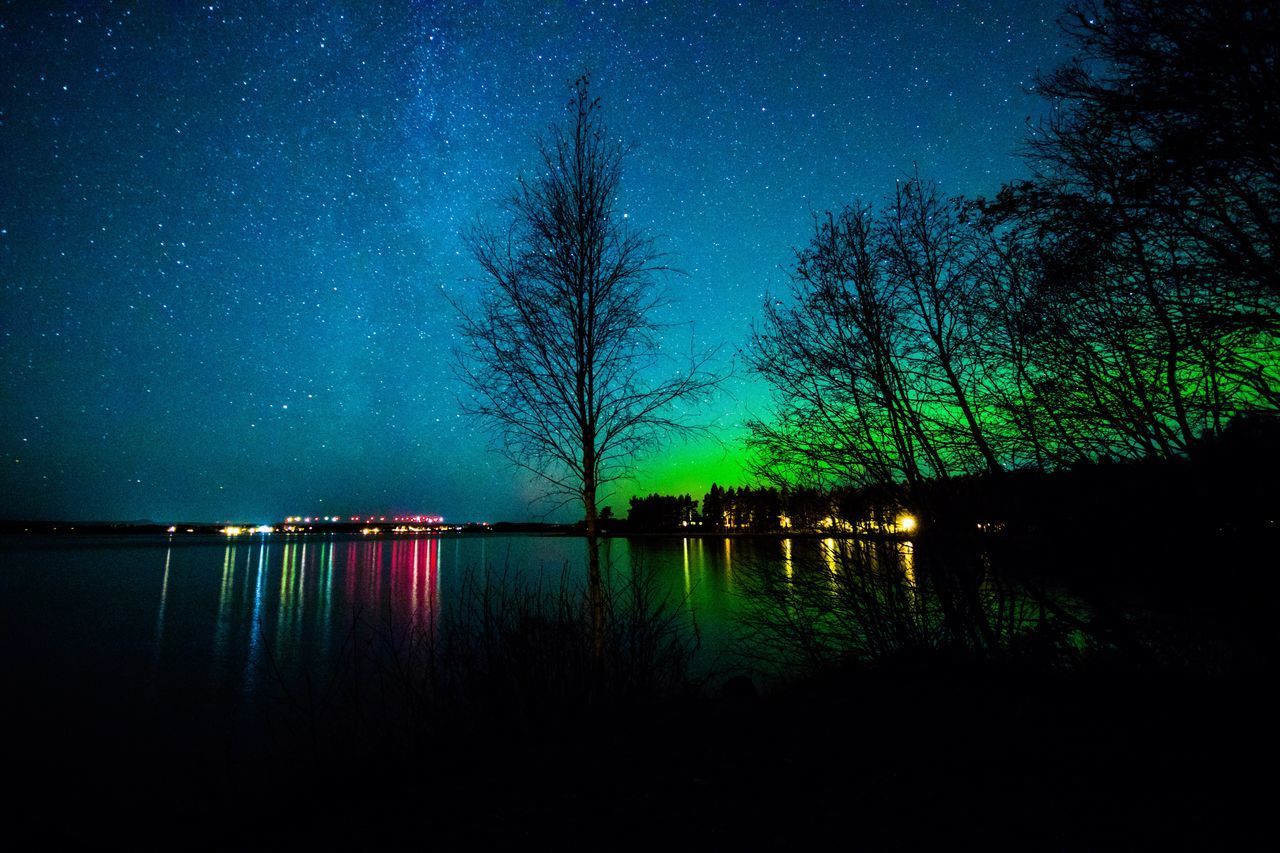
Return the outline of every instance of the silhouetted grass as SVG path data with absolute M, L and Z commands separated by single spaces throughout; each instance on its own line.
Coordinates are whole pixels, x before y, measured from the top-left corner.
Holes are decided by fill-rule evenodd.
M 281 754 L 329 769 L 367 761 L 406 769 L 423 758 L 462 748 L 494 754 L 540 739 L 588 739 L 601 722 L 619 714 L 630 717 L 659 702 L 697 693 L 704 677 L 695 676 L 691 664 L 701 642 L 697 626 L 684 603 L 661 596 L 656 579 L 636 566 L 628 573 L 613 572 L 605 591 L 605 638 L 603 655 L 596 655 L 586 590 L 566 565 L 557 577 L 489 567 L 465 571 L 438 612 L 421 611 L 400 622 L 387 613 L 353 612 L 336 669 L 321 684 L 307 674 L 292 682 L 277 670 L 280 700 L 271 716 Z
M 740 615 L 744 642 L 740 653 L 765 672 L 797 677 L 846 666 L 890 666 L 928 658 L 965 666 L 977 662 L 1028 671 L 1061 672 L 1090 668 L 1212 673 L 1229 670 L 1241 656 L 1230 640 L 1182 614 L 1119 606 L 1100 596 L 1086 597 L 1047 584 L 1035 565 L 1035 553 L 1003 553 L 989 542 L 923 536 L 915 541 L 834 539 L 823 542 L 819 554 L 793 561 L 784 572 L 767 565 L 742 574 L 740 586 L 748 604 Z M 1094 557 L 1105 565 L 1106 553 Z

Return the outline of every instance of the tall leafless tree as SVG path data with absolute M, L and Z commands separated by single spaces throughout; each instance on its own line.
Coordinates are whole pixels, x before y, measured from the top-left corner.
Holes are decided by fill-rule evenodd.
M 513 464 L 535 474 L 553 495 L 584 507 L 588 548 L 589 591 L 598 644 L 604 635 L 597 496 L 605 485 L 627 474 L 637 458 L 674 434 L 696 429 L 681 414 L 703 400 L 719 378 L 708 368 L 712 353 L 692 353 L 674 369 L 663 352 L 657 313 L 665 301 L 657 278 L 666 268 L 651 238 L 630 228 L 617 209 L 617 196 L 626 148 L 607 133 L 585 74 L 573 83 L 568 123 L 551 127 L 548 137 L 539 141 L 538 173 L 522 181 L 504 206 L 508 221 L 501 229 L 476 226 L 469 243 L 488 285 L 476 306 L 461 306 L 459 375 L 473 394 L 463 407 L 489 425 L 499 447 Z

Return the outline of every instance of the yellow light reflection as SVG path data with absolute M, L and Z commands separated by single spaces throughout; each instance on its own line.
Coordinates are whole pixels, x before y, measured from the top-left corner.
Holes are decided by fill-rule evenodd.
M 690 564 L 689 561 L 689 542 L 688 538 L 682 538 L 683 562 L 684 584 L 687 599 L 691 592 Z
M 908 583 L 914 588 L 916 583 L 916 576 L 914 568 L 914 543 L 910 541 L 901 542 L 899 551 L 902 569 Z
M 229 641 L 231 618 L 234 607 L 234 588 L 237 559 L 237 544 L 229 541 L 224 550 L 224 560 L 219 595 L 217 617 L 214 628 L 213 642 L 215 653 L 210 673 L 211 683 L 217 684 L 221 679 L 223 669 L 227 660 L 227 649 Z
M 287 542 L 283 552 L 278 603 L 280 607 L 284 606 L 289 587 L 288 584 L 295 552 L 296 545 L 292 542 Z
M 235 555 L 236 549 L 234 545 L 229 544 L 225 549 L 219 597 L 218 614 L 218 624 L 223 625 L 230 604 L 231 594 L 233 588 L 235 567 Z
M 838 569 L 838 563 L 836 557 L 836 550 L 837 546 L 835 538 L 826 538 L 821 541 L 823 554 L 829 570 L 833 574 L 837 573 Z

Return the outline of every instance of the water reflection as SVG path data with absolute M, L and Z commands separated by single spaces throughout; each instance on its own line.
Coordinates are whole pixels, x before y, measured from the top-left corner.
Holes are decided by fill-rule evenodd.
M 837 541 L 833 538 L 826 538 L 821 541 L 821 548 L 825 563 L 829 571 L 834 575 L 838 570 Z
M 581 539 L 552 537 L 455 538 L 450 544 L 435 536 L 376 540 L 263 538 L 250 542 L 218 542 L 216 548 L 198 544 L 165 550 L 154 634 L 155 657 L 168 667 L 159 677 L 173 679 L 181 671 L 200 674 L 205 689 L 230 693 L 247 699 L 268 693 L 284 676 L 322 678 L 358 637 L 353 631 L 391 630 L 432 639 L 440 629 L 442 609 L 450 606 L 445 588 L 462 589 L 465 575 L 500 559 L 500 572 L 541 573 L 545 584 L 554 589 L 567 567 L 569 583 L 585 582 L 584 547 Z M 725 537 L 674 537 L 670 539 L 612 540 L 601 556 L 624 572 L 640 567 L 658 582 L 657 594 L 695 615 L 709 654 L 732 646 L 733 622 L 744 580 L 761 570 L 799 577 L 809 565 L 836 565 L 836 540 L 759 540 Z
M 264 697 L 278 697 L 281 678 L 297 683 L 308 674 L 319 691 L 357 643 L 369 640 L 356 621 L 379 630 L 391 623 L 428 638 L 444 631 L 469 574 L 494 559 L 499 579 L 504 566 L 554 590 L 566 565 L 570 584 L 585 583 L 584 548 L 581 538 L 496 536 L 488 537 L 422 537 L 371 541 L 339 537 L 302 539 L 273 536 L 235 542 L 177 538 L 126 549 L 116 546 L 91 552 L 51 550 L 40 555 L 49 565 L 29 574 L 45 583 L 127 584 L 128 595 L 97 596 L 112 605 L 96 609 L 114 619 L 121 629 L 98 634 L 118 643 L 122 653 L 110 656 L 129 677 L 152 684 L 158 698 L 182 692 L 223 702 L 238 712 Z M 850 582 L 861 563 L 871 568 L 872 592 L 885 590 L 881 576 L 901 577 L 902 588 L 884 591 L 876 607 L 929 637 L 937 632 L 932 607 L 990 609 L 995 630 L 1046 618 L 1042 599 L 1011 598 L 1007 587 L 986 586 L 990 557 L 970 553 L 958 581 L 941 575 L 939 554 L 929 542 L 863 541 L 802 536 L 780 539 L 677 536 L 611 541 L 617 577 L 639 567 L 657 583 L 654 592 L 695 616 L 704 654 L 718 664 L 717 656 L 744 650 L 746 634 L 737 620 L 751 607 L 747 596 L 758 576 L 771 575 L 790 602 L 812 591 L 815 612 L 833 612 L 833 600 L 860 600 Z M 86 568 L 78 573 L 56 570 L 77 555 Z
M 332 649 L 333 622 L 333 591 L 334 545 L 331 541 L 327 541 L 322 544 L 320 561 L 322 574 L 320 585 L 320 594 L 321 598 L 319 611 L 320 637 L 322 655 L 327 657 Z
M 160 659 L 160 654 L 163 643 L 165 612 L 168 594 L 169 577 L 172 553 L 172 544 L 170 543 L 166 548 L 160 600 L 157 613 L 152 665 L 153 670 L 157 667 Z
M 396 541 L 392 548 L 390 572 L 391 578 L 389 605 L 392 629 L 406 629 L 416 637 L 431 636 L 440 605 L 440 541 L 437 537 Z
M 248 623 L 248 644 L 243 677 L 246 696 L 252 695 L 257 681 L 257 674 L 263 660 L 263 629 L 262 624 L 268 565 L 267 560 L 269 545 L 258 545 L 258 559 L 254 582 L 254 591 L 250 616 Z
M 916 584 L 915 559 L 915 543 L 908 540 L 897 543 L 897 561 L 907 581 L 913 588 Z
M 218 607 L 214 635 L 214 662 L 211 671 L 211 679 L 217 681 L 223 672 L 220 663 L 226 660 L 231 628 L 235 576 L 237 561 L 237 545 L 229 543 L 225 549 L 220 583 Z M 246 553 L 246 572 L 252 555 Z
M 293 621 L 295 598 L 294 592 L 299 561 L 305 553 L 306 544 L 300 543 L 296 544 L 291 541 L 284 544 L 276 611 L 274 644 L 276 649 L 288 649 L 292 644 L 287 642 L 293 638 L 288 628 Z

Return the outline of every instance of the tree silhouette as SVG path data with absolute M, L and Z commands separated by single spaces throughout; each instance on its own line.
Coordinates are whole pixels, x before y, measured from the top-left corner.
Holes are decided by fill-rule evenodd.
M 915 364 L 915 373 L 929 376 L 921 395 L 934 414 L 934 430 L 941 434 L 935 443 L 955 449 L 972 447 L 990 473 L 999 473 L 1003 468 L 998 461 L 972 389 L 984 371 L 978 355 L 978 324 L 973 322 L 980 291 L 978 234 L 965 217 L 963 200 L 943 198 L 936 185 L 916 177 L 897 183 L 881 229 L 881 251 L 890 280 L 888 286 L 898 294 Z
M 1128 302 L 1138 302 L 1145 315 L 1143 339 L 1127 342 L 1160 367 L 1161 375 L 1136 403 L 1144 422 L 1142 441 L 1164 455 L 1183 451 L 1204 427 L 1218 432 L 1233 408 L 1227 401 L 1232 396 L 1248 399 L 1247 407 L 1280 408 L 1280 372 L 1274 354 L 1280 331 L 1280 145 L 1280 17 L 1273 3 L 1250 0 L 1104 0 L 1074 0 L 1062 20 L 1064 32 L 1077 51 L 1074 60 L 1037 80 L 1037 89 L 1055 104 L 1054 118 L 1037 127 L 1026 148 L 1035 177 L 1010 188 L 1026 219 L 1038 221 L 1043 231 L 1079 243 L 1100 260 L 1103 285 L 1119 292 L 1095 294 L 1102 299 L 1114 297 L 1128 317 Z M 1167 402 L 1169 429 L 1156 414 Z
M 798 252 L 789 301 L 766 300 L 764 320 L 753 333 L 749 364 L 773 390 L 773 419 L 750 421 L 750 441 L 765 476 L 801 476 L 823 482 L 868 484 L 901 481 L 911 484 L 981 469 L 997 474 L 1005 468 L 997 455 L 992 417 L 978 389 L 991 367 L 982 363 L 981 312 L 976 310 L 985 283 L 980 268 L 986 247 L 962 200 L 943 198 L 935 185 L 916 176 L 898 183 L 892 196 L 880 209 L 860 203 L 817 221 L 809 244 Z
M 678 403 L 696 404 L 719 379 L 706 369 L 712 354 L 694 355 L 665 379 L 656 311 L 665 303 L 656 276 L 665 269 L 651 238 L 629 227 L 615 209 L 626 148 L 607 133 L 585 74 L 573 83 L 567 124 L 552 126 L 549 137 L 539 141 L 538 174 L 523 180 L 504 206 L 509 221 L 502 229 L 475 227 L 469 244 L 488 284 L 477 307 L 461 308 L 459 376 L 473 394 L 463 408 L 486 423 L 509 461 L 541 478 L 551 494 L 584 507 L 588 545 L 589 587 L 598 644 L 603 636 L 603 608 L 599 557 L 597 496 L 602 486 L 627 474 L 636 458 L 672 434 L 694 429 L 676 411 Z
M 868 205 L 857 205 L 816 222 L 810 245 L 798 252 L 789 301 L 766 299 L 764 321 L 753 332 L 749 361 L 752 370 L 769 384 L 774 396 L 773 418 L 751 420 L 748 441 L 760 460 L 760 473 L 767 476 L 794 474 L 822 481 L 867 483 L 903 480 L 916 484 L 931 473 L 942 474 L 915 400 L 911 397 L 904 367 L 909 353 L 900 301 L 886 284 L 875 211 Z

